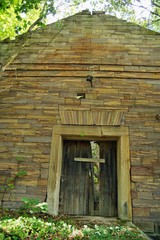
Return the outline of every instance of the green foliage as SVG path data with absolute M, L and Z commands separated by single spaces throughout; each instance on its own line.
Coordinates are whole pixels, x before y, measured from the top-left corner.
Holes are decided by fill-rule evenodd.
M 45 22 L 46 15 L 54 11 L 53 3 L 52 5 L 50 4 L 53 0 L 48 1 L 40 0 L 32 0 L 28 1 L 24 0 L 10 0 L 12 1 L 6 0 L 1 0 L 0 3 L 0 27 L 1 25 L 0 32 L 0 40 L 2 40 L 8 37 L 9 38 L 13 39 L 16 35 L 21 34 L 27 31 L 33 24 L 33 30 L 35 26 L 35 25 L 40 26 Z M 35 21 L 37 23 L 34 25 Z
M 117 239 L 126 240 L 144 240 L 145 238 L 137 229 L 126 226 L 122 226 L 118 224 L 112 227 L 111 226 L 95 225 L 89 227 L 88 225 L 80 225 L 76 220 L 72 220 L 73 224 L 67 223 L 72 221 L 67 219 L 66 220 L 50 218 L 43 218 L 32 216 L 34 217 L 24 216 L 18 216 L 13 218 L 3 219 L 0 222 L 0 240 L 11 239 L 33 239 L 31 240 L 38 239 L 53 239 L 57 240 L 72 239 L 78 240 L 82 239 L 85 240 L 89 239 L 94 240 L 104 240 L 102 239 L 111 240 Z
M 47 213 L 48 209 L 47 207 L 47 203 L 43 202 L 44 203 L 40 203 L 39 199 L 23 198 L 22 197 L 23 204 L 20 209 L 22 211 L 27 212 L 32 214 L 34 213 L 38 213 L 42 212 L 43 213 Z
M 26 176 L 27 175 L 27 171 L 23 170 L 21 170 L 17 172 L 15 176 L 18 177 Z
M 10 172 L 10 176 L 7 176 L 5 180 L 4 184 L 1 188 L 0 186 L 0 190 L 2 190 L 5 194 L 5 192 L 13 190 L 15 188 L 16 182 L 17 179 L 23 177 L 27 175 L 27 171 L 23 170 L 19 170 L 18 172 L 13 175 L 12 176 Z M 24 158 L 20 156 L 19 156 L 15 158 L 17 159 L 16 160 L 18 163 L 18 169 L 20 168 L 19 163 L 20 165 L 20 162 L 24 161 Z
M 6 178 L 4 186 L 1 187 L 1 190 L 5 192 L 13 190 L 15 188 L 16 180 L 16 179 L 27 175 L 27 171 L 23 170 L 19 170 L 14 176 Z
M 85 228 L 85 236 L 88 236 L 90 240 L 107 239 L 111 240 L 114 239 L 135 239 L 137 240 L 144 239 L 143 236 L 138 236 L 137 232 L 133 231 L 127 227 L 125 226 L 115 226 L 106 228 L 103 226 L 98 226 L 96 224 L 94 229 Z
M 17 179 L 25 177 L 27 175 L 27 171 L 21 169 L 20 166 L 20 162 L 25 160 L 22 158 L 24 157 L 16 157 L 17 165 L 18 170 L 17 173 L 11 173 L 9 170 L 8 172 L 5 179 L 4 180 L 4 181 L 3 185 L 0 186 L 0 191 L 2 192 L 1 199 L 1 207 L 3 207 L 3 202 L 5 194 L 6 193 L 12 191 L 14 189 L 15 189 Z
M 22 200 L 24 203 L 23 208 L 25 209 L 29 209 L 33 207 L 38 204 L 39 204 L 39 199 L 34 199 L 26 198 L 22 198 Z
M 152 21 L 148 21 L 148 25 L 155 30 L 160 31 L 160 1 L 158 0 L 153 0 L 151 1 L 152 5 L 152 8 L 150 16 L 152 19 Z
M 22 156 L 17 156 L 16 159 L 17 162 L 21 162 L 25 160 L 24 159 Z

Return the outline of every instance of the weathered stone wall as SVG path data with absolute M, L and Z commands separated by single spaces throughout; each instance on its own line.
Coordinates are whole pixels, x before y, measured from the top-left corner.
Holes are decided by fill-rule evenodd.
M 123 112 L 123 118 L 120 125 L 128 126 L 130 135 L 131 184 L 133 215 L 133 222 L 145 230 L 153 232 L 160 220 L 160 190 L 159 186 L 160 166 L 160 123 L 159 119 L 160 107 L 160 34 L 101 13 L 90 15 L 86 11 L 64 20 L 58 28 L 56 24 L 49 25 L 44 29 L 37 30 L 25 39 L 19 39 L 9 44 L 1 43 L 2 65 L 6 65 L 8 57 L 15 57 L 5 71 L 1 71 L 0 112 L 0 185 L 7 184 L 7 179 L 14 176 L 18 171 L 26 170 L 28 175 L 9 180 L 14 183 L 14 189 L 10 191 L 1 190 L 0 195 L 4 207 L 16 207 L 20 204 L 22 197 L 36 197 L 42 201 L 46 199 L 48 171 L 51 145 L 52 129 L 54 124 L 61 124 L 60 111 L 76 110 L 99 111 L 116 111 Z M 87 75 L 93 75 L 93 88 L 86 80 Z M 77 99 L 77 93 L 85 93 L 85 99 Z

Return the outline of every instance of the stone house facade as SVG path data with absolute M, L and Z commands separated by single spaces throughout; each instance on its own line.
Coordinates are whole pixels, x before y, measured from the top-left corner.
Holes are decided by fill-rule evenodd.
M 88 11 L 83 12 L 62 20 L 59 26 L 55 23 L 47 26 L 43 29 L 38 29 L 29 35 L 23 35 L 10 42 L 6 40 L 0 44 L 1 59 L 0 110 L 0 192 L 1 206 L 16 208 L 21 205 L 23 197 L 36 198 L 48 202 L 50 214 L 58 214 L 60 207 L 60 195 L 63 159 L 66 141 L 68 145 L 72 145 L 72 141 L 77 143 L 94 141 L 99 143 L 106 142 L 110 146 L 110 142 L 115 142 L 116 160 L 116 176 L 115 180 L 117 193 L 115 217 L 132 221 L 143 230 L 149 232 L 159 232 L 160 212 L 160 70 L 160 34 L 146 29 L 134 24 L 106 15 L 102 12 L 96 12 L 91 15 Z M 77 172 L 80 186 L 81 180 Z M 81 156 L 75 156 L 82 161 Z

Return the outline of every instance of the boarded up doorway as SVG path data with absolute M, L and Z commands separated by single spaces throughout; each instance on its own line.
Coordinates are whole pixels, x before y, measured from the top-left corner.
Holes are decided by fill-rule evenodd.
M 116 148 L 117 144 L 116 141 L 88 141 L 63 140 L 63 153 L 62 170 L 60 186 L 59 214 L 82 215 L 94 215 L 110 217 L 115 217 L 118 215 L 117 210 L 117 162 L 116 155 L 117 157 Z

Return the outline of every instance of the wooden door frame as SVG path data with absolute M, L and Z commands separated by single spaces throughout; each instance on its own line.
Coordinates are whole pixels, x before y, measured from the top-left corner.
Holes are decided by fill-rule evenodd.
M 123 220 L 127 220 L 132 221 L 131 195 L 130 188 L 130 163 L 129 144 L 129 140 L 128 127 L 120 126 L 121 127 L 105 126 L 88 126 L 54 125 L 53 129 L 50 158 L 48 183 L 47 196 L 48 210 L 50 214 L 54 215 L 58 215 L 59 205 L 60 182 L 61 174 L 62 163 L 63 141 L 64 139 L 85 140 L 97 140 L 95 139 L 102 140 L 117 140 L 117 166 L 118 198 L 118 218 Z

